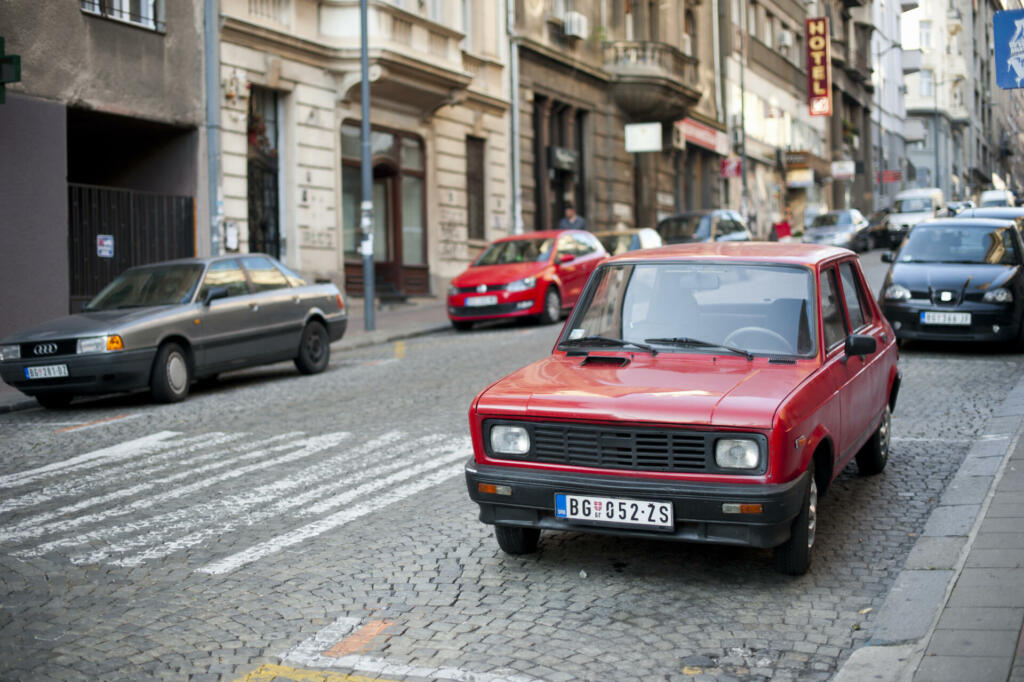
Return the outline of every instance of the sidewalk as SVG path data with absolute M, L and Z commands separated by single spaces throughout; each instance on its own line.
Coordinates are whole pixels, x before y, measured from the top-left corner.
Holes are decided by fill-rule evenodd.
M 1024 453 L 1024 381 L 1020 382 L 993 414 L 932 513 L 879 612 L 870 642 L 853 653 L 834 678 L 836 682 L 883 680 L 905 682 L 1024 682 Z
M 375 329 L 369 332 L 365 330 L 364 299 L 347 299 L 348 324 L 346 332 L 342 339 L 331 344 L 332 352 L 337 353 L 352 349 L 414 337 L 451 328 L 447 317 L 445 297 L 432 297 L 412 298 L 406 303 L 382 304 L 374 314 Z M 36 401 L 0 383 L 0 413 L 37 407 Z

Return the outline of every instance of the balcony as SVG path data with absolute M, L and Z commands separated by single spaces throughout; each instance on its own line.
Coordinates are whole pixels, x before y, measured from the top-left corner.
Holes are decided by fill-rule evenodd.
M 920 71 L 922 67 L 922 51 L 919 49 L 908 50 L 904 49 L 902 52 L 902 73 L 906 75 Z
M 650 41 L 618 41 L 603 44 L 603 68 L 611 77 L 611 93 L 618 106 L 633 120 L 654 121 L 672 121 L 685 117 L 701 97 L 698 72 L 698 61 L 669 44 Z

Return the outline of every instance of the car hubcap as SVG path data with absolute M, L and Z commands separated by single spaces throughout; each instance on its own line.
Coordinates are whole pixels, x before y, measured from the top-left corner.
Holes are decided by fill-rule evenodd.
M 812 548 L 815 540 L 816 522 L 816 510 L 818 493 L 816 483 L 812 475 L 809 494 L 808 521 L 808 549 Z
M 307 347 L 307 351 L 310 359 L 315 362 L 319 360 L 322 354 L 321 340 L 318 334 L 314 333 L 311 333 L 308 340 Z
M 557 295 L 553 293 L 548 294 L 547 301 L 548 316 L 552 319 L 556 319 L 559 314 L 559 301 Z
M 169 386 L 176 393 L 182 392 L 186 387 L 188 372 L 185 360 L 180 353 L 172 353 L 168 359 L 167 364 L 166 373 Z
M 886 457 L 888 453 L 890 441 L 891 413 L 887 408 L 878 432 L 879 446 L 879 450 L 882 456 Z

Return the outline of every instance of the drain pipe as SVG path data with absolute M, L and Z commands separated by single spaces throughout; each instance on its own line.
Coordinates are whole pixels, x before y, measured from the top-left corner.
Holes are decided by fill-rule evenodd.
M 219 73 L 220 65 L 219 42 L 219 0 L 205 0 L 204 36 L 205 66 L 207 167 L 210 240 L 210 253 L 215 256 L 220 254 L 220 224 L 222 217 L 222 205 L 219 197 L 220 153 L 220 100 Z
M 523 234 L 523 227 L 521 189 L 520 144 L 519 70 L 518 41 L 515 30 L 515 0 L 506 0 L 506 29 L 509 41 L 510 101 L 511 105 L 510 142 L 511 153 L 510 160 L 511 166 L 513 222 L 511 227 L 512 234 Z

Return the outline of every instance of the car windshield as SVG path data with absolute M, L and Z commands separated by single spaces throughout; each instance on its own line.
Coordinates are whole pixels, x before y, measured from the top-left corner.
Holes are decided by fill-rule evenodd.
M 899 213 L 913 213 L 928 212 L 932 210 L 930 198 L 907 198 L 909 199 L 895 200 L 893 208 L 894 212 Z
M 532 239 L 518 239 L 496 242 L 490 245 L 478 259 L 474 265 L 495 265 L 528 262 L 540 262 L 549 260 L 554 243 L 554 238 L 534 238 Z
M 840 225 L 848 225 L 853 223 L 849 212 L 828 212 L 830 213 L 821 214 L 815 217 L 811 224 L 811 228 L 818 227 L 830 227 Z
M 673 243 L 708 240 L 711 235 L 711 216 L 707 214 L 678 215 L 665 220 L 658 225 L 658 231 L 663 240 L 667 243 Z
M 198 263 L 135 268 L 125 271 L 99 293 L 86 307 L 86 311 L 98 311 L 137 307 L 155 306 L 187 303 L 193 295 L 203 269 Z
M 962 224 L 948 225 L 933 225 L 921 224 L 912 229 L 898 256 L 900 262 L 990 264 L 1016 265 L 1021 262 L 1017 247 L 1012 237 L 1013 228 L 1005 227 L 994 228 L 984 225 L 970 225 L 966 221 Z
M 627 344 L 649 344 L 661 352 L 720 352 L 724 349 L 742 353 L 814 356 L 815 312 L 812 271 L 804 267 L 747 263 L 659 263 L 605 265 L 599 268 L 565 328 L 559 347 L 565 350 L 586 349 L 589 339 L 615 339 Z M 607 343 L 593 347 L 608 349 Z
M 1008 200 L 1004 197 L 992 197 L 981 201 L 981 207 L 1000 207 L 1008 205 Z

